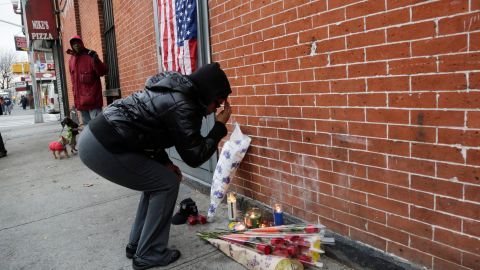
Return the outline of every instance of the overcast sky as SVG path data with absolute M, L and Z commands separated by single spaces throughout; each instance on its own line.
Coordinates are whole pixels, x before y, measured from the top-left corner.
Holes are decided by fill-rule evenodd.
M 4 51 L 6 50 L 11 51 L 15 51 L 14 38 L 15 35 L 23 36 L 22 29 L 21 27 L 16 26 L 0 21 L 0 51 Z M 12 5 L 10 0 L 0 0 L 0 20 L 7 21 L 16 24 L 21 25 L 21 15 L 14 13 Z M 19 52 L 17 53 L 19 60 L 28 61 L 27 53 L 23 52 Z

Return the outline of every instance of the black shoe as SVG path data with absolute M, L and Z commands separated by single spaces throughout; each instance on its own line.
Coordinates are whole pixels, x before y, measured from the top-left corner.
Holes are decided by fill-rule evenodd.
M 194 216 L 198 215 L 198 210 L 196 204 L 191 198 L 188 198 L 181 201 L 179 210 L 172 218 L 172 224 L 175 225 L 186 224 L 187 220 L 190 215 L 194 215 Z
M 131 245 L 133 244 L 128 244 L 126 247 L 126 257 L 130 259 L 132 259 L 136 252 L 137 246 Z
M 7 151 L 2 151 L 4 152 L 0 152 L 0 158 L 7 156 Z
M 150 264 L 142 262 L 138 262 L 134 257 L 132 261 L 132 266 L 134 270 L 143 270 L 148 269 L 159 266 L 166 266 L 174 262 L 179 259 L 181 255 L 180 251 L 176 250 L 167 250 L 168 253 L 164 262 L 160 263 Z

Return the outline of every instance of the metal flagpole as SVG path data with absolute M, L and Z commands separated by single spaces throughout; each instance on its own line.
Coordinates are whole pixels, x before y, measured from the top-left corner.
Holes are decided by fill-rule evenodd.
M 25 34 L 27 42 L 29 48 L 28 55 L 30 67 L 30 72 L 34 102 L 34 123 L 44 123 L 43 115 L 40 108 L 40 93 L 37 88 L 36 80 L 34 62 L 33 47 L 33 42 L 34 41 L 30 42 L 28 31 L 28 24 L 26 18 L 26 11 L 25 7 L 28 0 L 22 0 L 22 13 L 25 30 Z

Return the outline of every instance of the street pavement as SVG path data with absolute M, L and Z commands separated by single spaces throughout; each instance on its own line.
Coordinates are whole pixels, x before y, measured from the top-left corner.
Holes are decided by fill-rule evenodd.
M 35 110 L 31 109 L 24 110 L 16 104 L 10 115 L 0 115 L 0 130 L 4 129 L 8 129 L 18 127 L 34 125 L 34 119 L 33 115 Z M 60 114 L 45 114 L 47 113 L 43 114 L 42 113 L 44 122 L 55 122 L 59 121 Z
M 0 159 L 0 269 L 5 270 L 25 269 L 30 270 L 63 270 L 132 269 L 130 260 L 125 257 L 125 247 L 140 195 L 140 193 L 114 184 L 98 176 L 83 165 L 77 155 L 59 160 L 55 160 L 48 148 L 49 143 L 58 139 L 61 129 L 57 115 L 44 115 L 45 122 L 34 124 L 33 110 L 22 110 L 17 105 L 11 115 L 0 116 L 0 129 L 9 156 Z M 199 270 L 213 270 L 218 269 L 239 270 L 245 268 L 196 236 L 196 232 L 226 228 L 226 206 L 222 205 L 218 211 L 216 222 L 203 225 L 180 225 L 171 227 L 169 246 L 180 250 L 183 254 L 178 261 L 166 267 L 154 269 Z M 182 183 L 177 202 L 190 197 L 197 203 L 199 209 L 204 215 L 209 203 L 209 196 Z M 349 268 L 325 257 L 323 269 L 345 270 Z

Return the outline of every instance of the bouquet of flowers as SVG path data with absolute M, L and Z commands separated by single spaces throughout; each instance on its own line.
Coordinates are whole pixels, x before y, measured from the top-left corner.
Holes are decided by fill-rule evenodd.
M 325 231 L 323 226 L 318 224 L 296 224 L 247 230 L 239 233 L 223 232 L 200 232 L 199 236 L 213 244 L 226 254 L 249 269 L 262 270 L 277 269 L 303 269 L 303 264 L 319 267 L 323 266 L 319 255 L 324 252 L 321 248 L 321 243 L 334 243 L 333 238 L 328 238 L 323 235 Z
M 224 144 L 216 167 L 214 173 L 212 181 L 210 198 L 211 202 L 208 209 L 207 218 L 208 222 L 213 222 L 215 215 L 218 206 L 225 196 L 229 186 L 231 178 L 245 155 L 251 141 L 251 138 L 241 132 L 239 125 L 236 122 L 235 128 L 229 140 Z

